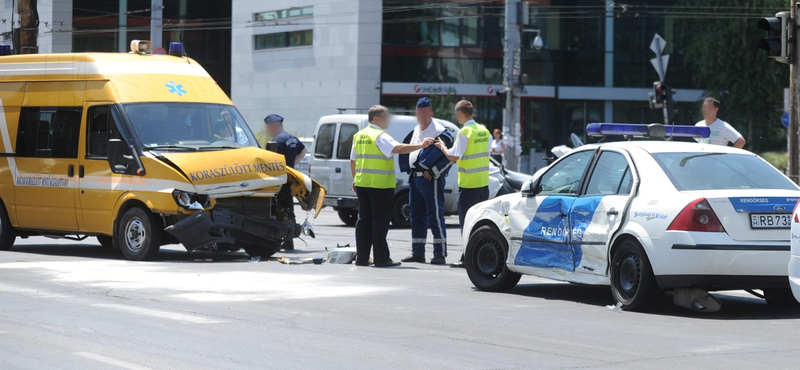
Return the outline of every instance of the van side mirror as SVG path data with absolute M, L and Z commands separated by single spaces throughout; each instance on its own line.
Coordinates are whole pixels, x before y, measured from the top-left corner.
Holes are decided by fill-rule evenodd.
M 144 169 L 140 159 L 136 156 L 125 154 L 127 152 L 133 152 L 132 147 L 126 147 L 126 143 L 119 139 L 109 139 L 108 143 L 107 160 L 113 173 L 119 174 L 144 175 Z
M 523 197 L 531 197 L 536 195 L 538 191 L 539 185 L 539 180 L 538 178 L 526 182 L 522 185 L 521 189 L 521 193 Z
M 267 151 L 271 151 L 277 153 L 278 151 L 278 143 L 274 141 L 268 141 L 266 144 L 265 148 Z

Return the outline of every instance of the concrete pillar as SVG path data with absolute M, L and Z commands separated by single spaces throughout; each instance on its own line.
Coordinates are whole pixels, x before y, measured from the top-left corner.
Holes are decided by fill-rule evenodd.
M 123 53 L 129 51 L 129 47 L 127 37 L 127 24 L 128 0 L 119 0 L 119 18 L 118 41 L 118 52 Z
M 604 62 L 605 80 L 605 87 L 614 87 L 614 23 L 613 0 L 606 0 L 605 34 L 605 58 Z M 605 122 L 613 122 L 613 101 L 607 100 L 604 103 L 604 118 Z

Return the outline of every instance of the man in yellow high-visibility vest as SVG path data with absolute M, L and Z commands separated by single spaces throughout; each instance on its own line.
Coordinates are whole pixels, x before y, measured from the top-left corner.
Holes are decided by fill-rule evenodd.
M 433 138 L 428 138 L 415 145 L 398 143 L 385 131 L 388 127 L 390 117 L 387 107 L 376 105 L 369 109 L 368 114 L 369 125 L 355 134 L 351 154 L 351 168 L 354 178 L 353 188 L 358 197 L 358 218 L 356 224 L 356 245 L 357 251 L 356 266 L 369 266 L 370 251 L 374 246 L 373 259 L 375 267 L 386 267 L 397 266 L 401 264 L 391 260 L 386 237 L 388 232 L 392 201 L 396 184 L 393 154 L 405 154 L 433 145 Z
M 453 147 L 449 149 L 440 140 L 436 145 L 443 151 L 452 162 L 457 162 L 458 170 L 458 181 L 459 189 L 457 202 L 461 231 L 463 237 L 463 224 L 466 213 L 472 206 L 488 199 L 489 195 L 489 143 L 491 136 L 490 132 L 482 125 L 475 122 L 472 118 L 474 109 L 472 103 L 466 100 L 460 100 L 455 107 L 455 117 L 462 126 L 455 140 Z M 463 253 L 461 261 L 450 265 L 452 267 L 463 267 Z

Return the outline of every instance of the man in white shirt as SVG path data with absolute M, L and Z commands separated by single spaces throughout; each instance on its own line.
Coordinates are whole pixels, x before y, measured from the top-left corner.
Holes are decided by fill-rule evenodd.
M 698 122 L 695 126 L 706 126 L 710 128 L 710 137 L 706 139 L 697 139 L 698 142 L 727 146 L 730 141 L 735 148 L 743 148 L 746 142 L 742 135 L 728 123 L 717 118 L 717 114 L 719 110 L 720 104 L 719 100 L 712 97 L 705 98 L 702 108 L 702 113 L 705 119 Z
M 410 219 L 412 231 L 412 255 L 405 258 L 401 262 L 410 262 L 425 263 L 425 246 L 427 242 L 427 231 L 429 227 L 433 235 L 433 258 L 430 262 L 435 265 L 442 265 L 446 263 L 446 228 L 444 218 L 444 201 L 445 177 L 434 174 L 421 161 L 431 154 L 423 154 L 423 149 L 409 153 L 408 162 L 411 170 L 409 182 L 409 193 Z M 415 145 L 421 144 L 426 139 L 437 139 L 445 130 L 444 126 L 434 121 L 431 103 L 428 97 L 423 97 L 418 100 L 416 107 L 416 116 L 418 124 L 413 131 L 410 144 Z M 437 150 L 436 155 L 441 158 L 441 154 Z
M 376 105 L 369 109 L 368 114 L 369 126 L 355 134 L 351 154 L 351 169 L 354 179 L 353 187 L 358 199 L 358 218 L 356 224 L 356 245 L 357 251 L 356 266 L 369 266 L 370 249 L 373 251 L 374 267 L 385 267 L 398 266 L 401 262 L 394 262 L 391 258 L 386 238 L 388 231 L 393 197 L 396 184 L 393 154 L 406 154 L 433 145 L 433 139 L 429 138 L 422 140 L 420 144 L 414 145 L 397 143 L 385 130 L 389 126 L 390 117 L 387 107 Z

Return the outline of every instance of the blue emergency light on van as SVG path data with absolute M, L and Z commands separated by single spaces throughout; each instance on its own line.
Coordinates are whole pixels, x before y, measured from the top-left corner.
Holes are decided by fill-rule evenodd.
M 169 46 L 169 55 L 181 57 L 183 54 L 183 47 L 181 43 L 177 42 L 171 42 Z
M 586 128 L 587 135 L 592 136 L 623 136 L 647 138 L 664 138 L 671 137 L 694 138 L 706 138 L 710 136 L 710 130 L 708 127 L 686 126 L 665 126 L 657 123 L 649 124 L 631 124 L 609 123 L 589 123 Z

